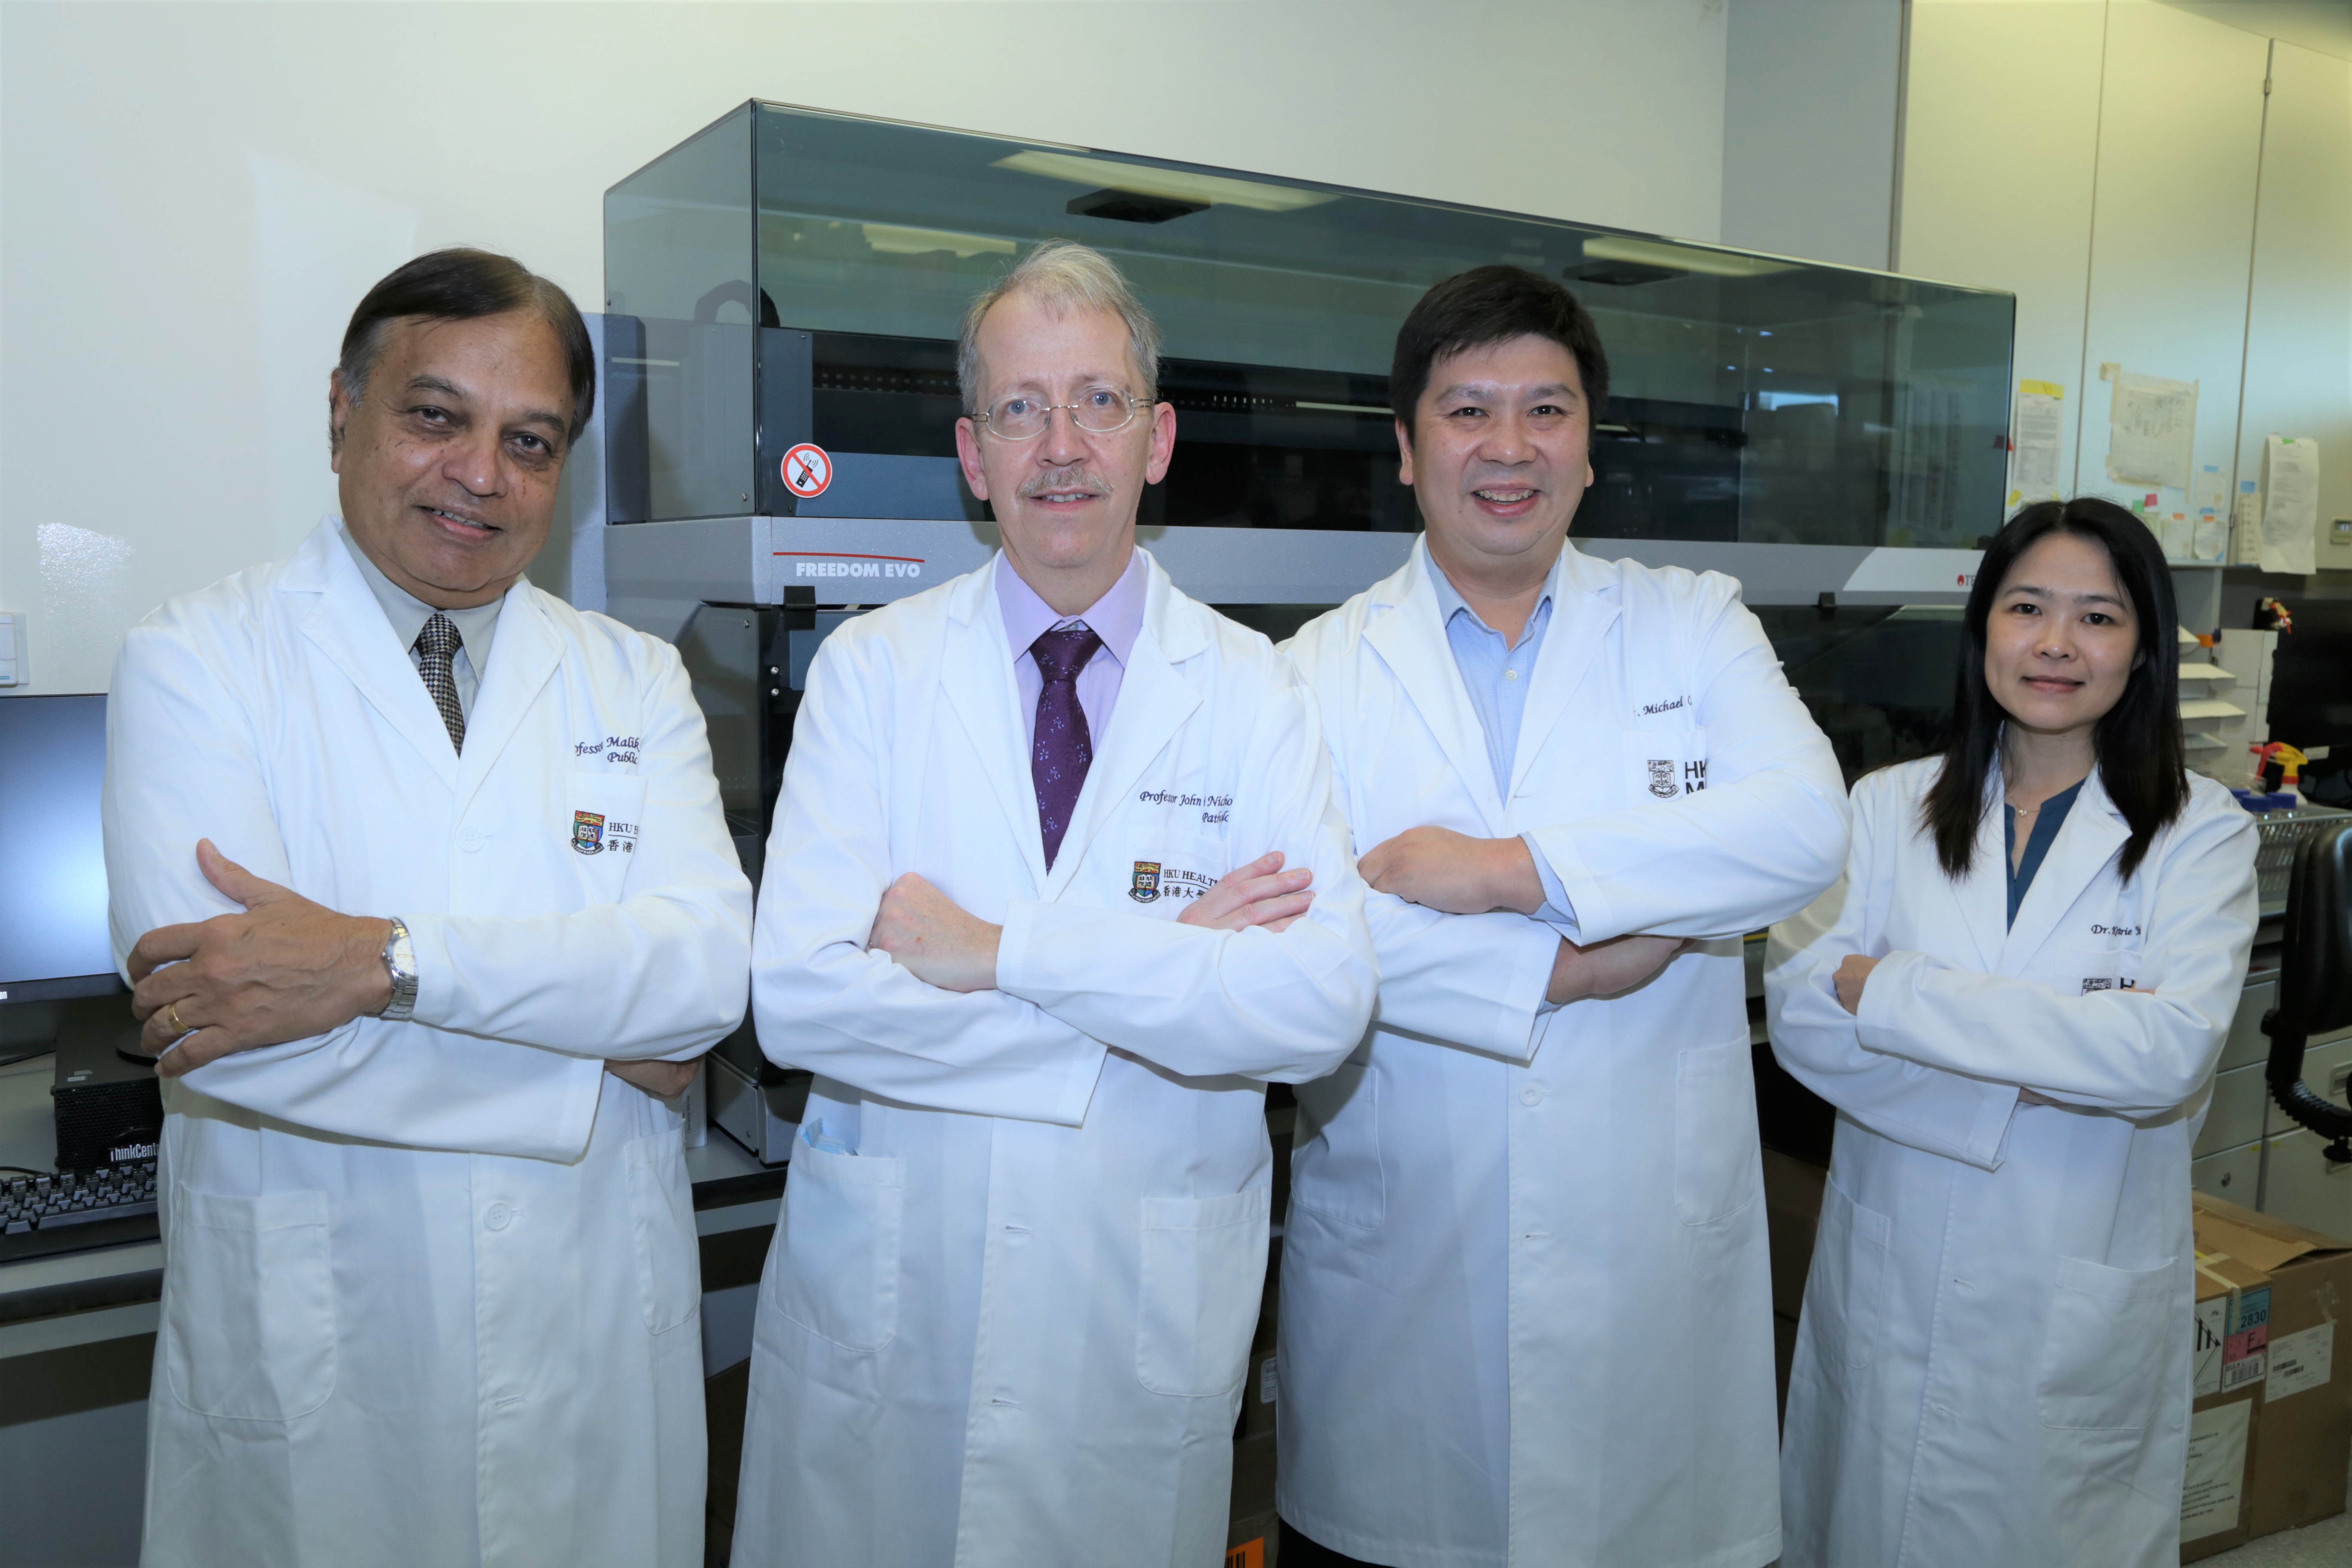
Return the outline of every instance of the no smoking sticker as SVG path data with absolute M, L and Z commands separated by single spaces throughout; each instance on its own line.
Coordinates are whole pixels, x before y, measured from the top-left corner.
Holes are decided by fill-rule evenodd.
M 813 499 L 822 494 L 829 485 L 832 475 L 831 458 L 822 448 L 813 444 L 803 443 L 793 447 L 783 455 L 781 468 L 783 482 L 793 494 L 802 499 Z

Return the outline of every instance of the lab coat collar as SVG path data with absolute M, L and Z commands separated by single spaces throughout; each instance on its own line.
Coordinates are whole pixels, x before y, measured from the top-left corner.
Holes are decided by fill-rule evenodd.
M 1489 837 L 1504 834 L 1505 814 L 1478 721 L 1444 630 L 1443 614 L 1433 580 L 1438 570 L 1428 555 L 1425 538 L 1417 538 L 1405 566 L 1370 590 L 1364 639 L 1381 658 L 1413 705 L 1479 811 Z
M 992 580 L 1003 561 L 1001 552 L 988 565 L 952 583 L 948 595 L 948 622 L 941 659 L 941 687 L 944 697 L 964 728 L 987 784 L 1009 826 L 1029 873 L 1032 891 L 1044 889 L 1046 878 L 1034 792 L 1024 744 L 1025 728 L 1018 709 L 1018 689 L 1013 675 L 1013 653 L 1006 637 Z
M 300 623 L 304 634 L 338 668 L 388 725 L 405 739 L 445 785 L 460 796 L 460 808 L 515 733 L 527 710 L 560 662 L 561 642 L 526 580 L 518 580 L 501 604 L 495 653 L 479 675 L 479 687 L 462 758 L 454 752 L 439 712 L 355 562 L 340 518 L 330 513 L 313 531 L 278 581 L 278 592 L 315 596 Z
M 2113 859 L 2129 837 L 2129 826 L 2105 790 L 2098 770 L 2095 765 L 2053 841 L 1998 951 L 1996 972 L 2015 976 L 2049 941 L 2081 895 Z M 1992 875 L 1984 879 L 1998 920 L 2006 917 L 2006 869 L 2000 778 L 1995 765 L 1992 806 L 1986 814 L 1990 833 L 1979 835 L 1979 854 L 1990 844 Z
M 455 790 L 460 767 L 442 719 L 374 596 L 352 559 L 340 518 L 331 513 L 320 522 L 276 583 L 278 594 L 311 595 L 312 603 L 299 623 L 304 635 L 338 668 L 386 724 L 402 736 L 446 786 Z
M 1096 753 L 1067 834 L 1049 874 L 1045 865 L 1038 812 L 1010 649 L 998 604 L 993 574 L 1010 569 L 1001 552 L 986 567 L 956 583 L 949 596 L 942 689 L 964 727 L 1041 898 L 1051 900 L 1068 886 L 1090 845 L 1130 788 L 1199 704 L 1200 698 L 1174 668 L 1209 647 L 1205 611 L 1176 593 L 1165 572 L 1139 545 L 1136 553 L 1149 575 L 1141 629 L 1133 646 L 1107 733 L 1097 739 Z
M 1604 666 L 1604 641 L 1622 612 L 1619 568 L 1613 563 L 1590 561 L 1565 542 L 1551 577 L 1552 617 L 1527 692 L 1512 772 L 1513 795 L 1526 789 L 1528 773 L 1582 685 Z M 1614 715 L 1619 723 L 1630 722 L 1630 714 Z
M 468 721 L 458 775 L 459 808 L 461 813 L 520 728 L 541 692 L 561 665 L 564 642 L 545 600 L 525 579 L 520 577 L 504 597 L 498 623 L 499 629 L 488 668 L 481 671 L 473 713 Z
M 1511 832 L 1506 803 L 1496 792 L 1486 743 L 1446 634 L 1435 581 L 1440 570 L 1430 558 L 1425 537 L 1416 540 L 1404 567 L 1370 590 L 1366 638 L 1404 689 L 1480 811 L 1490 835 L 1506 837 Z M 1549 579 L 1553 614 L 1531 678 L 1513 769 L 1513 792 L 1523 786 L 1526 773 L 1588 673 L 1598 664 L 1601 643 L 1621 612 L 1615 569 L 1586 559 L 1566 544 Z
M 2006 852 L 2002 817 L 2003 788 L 1997 762 L 1987 780 L 1984 809 L 1980 812 L 1969 875 L 1957 881 L 1937 870 L 1957 908 L 1976 952 L 1979 968 L 1997 973 L 2009 934 L 2006 897 Z M 1932 836 L 1922 832 L 1931 857 L 1935 852 Z M 2041 874 L 2048 874 L 2052 868 L 2047 859 Z M 1927 787 L 1931 788 L 1936 773 L 1929 773 Z

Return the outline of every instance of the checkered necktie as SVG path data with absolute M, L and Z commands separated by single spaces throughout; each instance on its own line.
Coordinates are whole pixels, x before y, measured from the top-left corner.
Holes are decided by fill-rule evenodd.
M 445 723 L 455 751 L 462 753 L 467 721 L 453 680 L 453 658 L 463 644 L 460 632 L 446 615 L 436 610 L 425 625 L 414 644 L 421 677 Z
M 1050 870 L 1071 820 L 1092 758 L 1089 726 L 1076 694 L 1076 678 L 1103 643 L 1097 635 L 1083 624 L 1045 631 L 1030 646 L 1042 679 L 1034 730 L 1032 766 L 1046 866 Z

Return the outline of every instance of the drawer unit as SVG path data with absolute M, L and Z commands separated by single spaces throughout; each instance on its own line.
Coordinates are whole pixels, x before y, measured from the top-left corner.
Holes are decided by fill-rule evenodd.
M 2217 1075 L 2206 1120 L 2192 1153 L 2200 1158 L 2242 1145 L 2256 1144 L 2265 1134 L 2264 1112 L 2268 1095 L 2262 1065 L 2256 1064 L 2224 1070 Z M 2251 1202 L 2232 1198 L 2252 1207 Z
M 2270 1042 L 2260 1027 L 2263 1015 L 2276 1004 L 2275 969 L 2265 977 L 2252 977 L 2243 991 L 2223 1046 L 2219 1066 L 2221 1071 L 2264 1063 L 2268 1059 Z
M 2190 1170 L 2193 1189 L 2250 1207 L 2259 1184 L 2262 1152 L 2261 1143 L 2248 1143 L 2192 1161 Z
M 2261 1207 L 2263 1212 L 2333 1237 L 2352 1238 L 2352 1165 L 2332 1163 L 2324 1157 L 2324 1140 L 2298 1126 L 2267 1096 L 2265 1105 L 2267 1136 Z M 2352 1033 L 2334 1035 L 2306 1047 L 2303 1079 L 2314 1090 L 2341 1104 L 2347 1103 L 2347 1084 L 2352 1084 Z

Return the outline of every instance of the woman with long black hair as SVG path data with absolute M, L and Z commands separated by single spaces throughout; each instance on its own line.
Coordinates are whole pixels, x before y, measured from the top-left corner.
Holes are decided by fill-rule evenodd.
M 2218 784 L 2186 773 L 2178 710 L 2175 598 L 2162 554 L 2145 525 L 2109 502 L 2083 499 L 2025 508 L 1991 542 L 1968 604 L 1951 734 L 1944 753 L 1870 773 L 1853 788 L 1854 836 L 1845 879 L 1772 933 L 1767 981 L 1772 1046 L 1784 1067 L 1838 1109 L 1834 1152 L 1800 1329 L 1783 1442 L 1784 1559 L 1790 1568 L 1979 1564 L 2166 1568 L 2177 1563 L 2193 1300 L 2189 1163 L 2257 923 L 2253 821 Z

